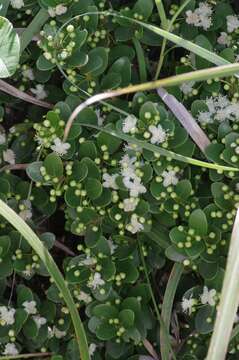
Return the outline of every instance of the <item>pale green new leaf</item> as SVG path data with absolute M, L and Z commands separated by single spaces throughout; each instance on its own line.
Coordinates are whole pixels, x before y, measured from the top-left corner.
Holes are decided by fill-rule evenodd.
M 17 68 L 19 62 L 20 52 L 20 42 L 19 38 L 12 25 L 6 18 L 0 16 L 0 78 L 6 78 L 12 76 L 15 72 Z

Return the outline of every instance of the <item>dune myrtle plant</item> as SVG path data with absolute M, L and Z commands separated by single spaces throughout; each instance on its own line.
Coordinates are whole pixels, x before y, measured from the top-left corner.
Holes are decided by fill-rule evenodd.
M 165 1 L 157 0 L 110 1 L 100 0 L 0 0 L 0 269 L 0 359 L 29 358 L 59 360 L 136 360 L 203 359 L 212 360 L 237 359 L 239 355 L 238 294 L 238 260 L 239 149 L 238 58 L 239 17 L 237 2 L 206 0 Z

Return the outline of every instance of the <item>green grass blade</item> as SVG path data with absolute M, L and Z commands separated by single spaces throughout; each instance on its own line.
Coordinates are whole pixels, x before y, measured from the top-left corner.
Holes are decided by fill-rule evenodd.
M 183 273 L 183 269 L 184 269 L 183 265 L 178 263 L 175 263 L 173 267 L 169 278 L 164 296 L 162 307 L 161 316 L 163 320 L 168 334 L 170 331 L 170 325 L 174 300 L 174 299 L 179 282 Z M 167 360 L 171 357 L 170 356 L 167 346 L 165 346 L 165 336 L 163 331 L 161 329 L 160 334 L 160 342 L 161 348 L 160 346 L 162 360 Z
M 156 299 L 155 298 L 153 290 L 151 284 L 149 275 L 144 257 L 143 249 L 141 244 L 140 237 L 138 237 L 138 243 L 141 260 L 141 261 L 144 271 L 148 287 L 151 297 L 151 298 L 158 321 L 160 325 L 161 330 L 164 335 L 165 347 L 174 360 L 176 360 L 176 358 L 172 349 L 170 339 L 169 332 L 168 332 L 164 322 L 161 315 L 160 314 Z
M 167 29 L 168 20 L 167 19 L 163 3 L 163 0 L 155 0 L 155 2 L 159 15 L 163 29 Z
M 27 241 L 43 262 L 50 275 L 54 280 L 55 283 L 59 290 L 62 294 L 64 300 L 69 310 L 74 327 L 76 336 L 76 339 L 78 343 L 81 356 L 81 360 L 90 360 L 86 336 L 83 325 L 73 299 L 69 290 L 61 273 L 49 252 L 48 251 L 38 237 L 26 223 L 22 220 L 20 216 L 15 213 L 10 207 L 1 200 L 0 201 L 0 215 L 4 217 L 12 226 L 16 228 L 19 232 Z
M 238 279 L 239 267 L 239 254 L 238 250 L 239 246 L 239 209 L 237 213 L 233 228 L 227 261 L 222 290 L 220 298 L 220 303 L 217 312 L 216 320 L 206 360 L 224 360 L 226 357 L 227 349 L 230 339 L 232 329 L 239 303 L 239 283 Z
M 146 82 L 147 80 L 147 72 L 145 59 L 145 55 L 142 47 L 140 42 L 137 38 L 133 38 L 133 42 L 136 52 L 139 69 L 140 81 L 142 82 Z
M 0 3 L 0 16 L 1 16 L 5 17 L 7 13 L 10 2 L 10 0 L 1 0 Z
M 23 52 L 28 45 L 32 40 L 35 35 L 39 32 L 44 24 L 48 19 L 49 18 L 49 14 L 45 9 L 41 9 L 36 15 L 32 21 L 24 31 L 22 34 L 20 39 L 21 43 L 21 53 Z

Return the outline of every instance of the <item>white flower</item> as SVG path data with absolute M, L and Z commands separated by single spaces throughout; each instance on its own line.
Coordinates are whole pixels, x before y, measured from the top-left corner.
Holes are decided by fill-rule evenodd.
M 4 133 L 0 133 L 0 145 L 3 145 L 6 141 L 6 135 Z
M 48 12 L 51 17 L 55 17 L 57 14 L 58 16 L 62 15 L 67 12 L 67 7 L 62 4 L 60 4 L 55 7 L 56 8 L 50 7 L 48 8 Z
M 23 306 L 25 311 L 29 314 L 36 314 L 37 312 L 36 306 L 36 302 L 34 301 L 26 301 L 22 304 Z
M 89 280 L 88 285 L 88 286 L 94 290 L 96 290 L 99 286 L 103 286 L 105 283 L 105 281 L 101 278 L 101 274 L 99 272 L 95 272 L 93 277 Z
M 89 355 L 92 356 L 93 356 L 94 352 L 95 352 L 97 347 L 96 344 L 92 343 L 91 343 L 89 347 Z
M 198 115 L 197 120 L 202 124 L 208 124 L 213 122 L 211 118 L 211 116 L 210 112 L 204 112 L 200 111 Z
M 206 100 L 206 104 L 208 108 L 208 111 L 202 112 L 200 112 L 197 118 L 198 121 L 203 124 L 214 123 L 212 122 L 217 121 L 221 123 L 227 120 L 237 120 L 238 118 L 239 107 L 239 103 L 232 103 L 226 96 L 220 95 L 215 97 L 211 97 Z
M 87 255 L 86 259 L 82 260 L 79 262 L 79 266 L 85 265 L 86 266 L 91 266 L 95 264 L 96 263 L 94 258 L 92 258 L 88 255 Z
M 87 304 L 91 302 L 92 300 L 91 296 L 84 292 L 85 291 L 80 291 L 80 293 L 75 297 L 80 301 L 82 301 Z
M 23 211 L 22 209 L 19 214 L 20 217 L 25 221 L 30 220 L 32 217 L 32 210 L 31 212 L 32 208 L 31 203 L 29 200 L 25 200 L 22 202 L 25 207 Z
M 186 10 L 186 20 L 187 24 L 196 26 L 200 26 L 198 24 L 200 23 L 200 19 L 198 15 L 199 14 L 195 14 L 197 13 L 190 11 L 192 10 L 188 10 L 187 12 Z
M 151 132 L 152 136 L 150 140 L 151 143 L 153 144 L 157 144 L 162 143 L 166 140 L 167 136 L 167 135 L 165 131 L 162 127 L 161 125 L 156 126 L 152 125 L 149 126 L 149 131 Z
M 14 316 L 16 311 L 16 310 L 12 308 L 8 310 L 9 309 L 5 306 L 0 306 L 0 321 L 4 323 L 4 325 L 10 325 L 14 324 L 15 320 Z
M 193 11 L 190 10 L 186 11 L 186 22 L 191 25 L 198 27 L 202 27 L 204 30 L 208 30 L 210 27 L 212 23 L 211 14 L 212 16 L 212 10 L 211 6 L 206 3 L 200 2 L 199 5 L 200 6 Z
M 30 88 L 30 91 L 35 95 L 38 100 L 42 100 L 46 98 L 47 97 L 47 93 L 44 89 L 44 85 L 40 84 L 38 84 L 37 83 L 36 88 Z
M 124 120 L 123 122 L 123 126 L 122 130 L 124 133 L 128 133 L 134 131 L 137 123 L 137 118 L 133 115 L 128 115 Z
M 119 189 L 118 188 L 117 184 L 116 183 L 116 179 L 118 176 L 118 174 L 109 175 L 108 173 L 104 173 L 103 175 L 103 179 L 104 181 L 102 185 L 103 185 L 103 187 L 107 188 L 111 188 L 115 190 Z
M 181 303 L 182 309 L 184 313 L 188 313 L 190 315 L 192 313 L 192 309 L 195 304 L 195 300 L 192 297 L 192 293 L 191 295 L 188 299 L 184 297 L 183 298 Z
M 230 15 L 226 17 L 227 21 L 227 30 L 230 34 L 231 33 L 239 28 L 239 20 L 238 16 L 234 15 Z
M 200 296 L 200 297 L 202 304 L 209 304 L 211 306 L 215 306 L 216 303 L 214 298 L 216 294 L 217 293 L 215 289 L 208 290 L 208 289 L 205 285 L 203 288 L 203 292 Z
M 123 169 L 132 168 L 130 169 L 135 169 L 135 168 L 134 164 L 137 159 L 136 157 L 132 157 L 130 158 L 128 154 L 125 154 L 120 161 L 120 164 Z
M 35 78 L 33 71 L 30 67 L 29 69 L 23 70 L 22 74 L 24 75 L 22 76 L 30 80 L 34 80 Z
M 97 116 L 97 120 L 98 126 L 102 126 L 105 119 L 102 115 L 101 117 L 101 113 L 100 109 L 97 109 L 95 112 Z
M 60 140 L 59 138 L 55 138 L 54 141 L 54 145 L 51 146 L 51 149 L 55 152 L 60 156 L 62 156 L 66 154 L 69 149 L 71 145 L 69 143 L 65 143 Z
M 8 164 L 14 165 L 15 163 L 15 153 L 12 151 L 14 150 L 8 149 L 5 151 L 3 151 L 3 159 L 4 161 L 10 163 Z
M 10 0 L 11 6 L 16 9 L 20 9 L 21 8 L 25 6 L 23 5 L 25 5 L 23 0 Z
M 52 332 L 53 336 L 54 336 L 58 339 L 60 339 L 67 335 L 66 331 L 62 331 L 57 328 L 58 327 L 53 326 L 53 328 Z
M 141 179 L 138 177 L 136 177 L 132 180 L 131 181 L 129 177 L 125 177 L 123 180 L 123 182 L 127 189 L 130 190 L 130 196 L 133 197 L 138 197 L 139 194 L 146 193 L 147 190 L 146 190 L 145 186 L 141 184 Z
M 133 212 L 136 208 L 138 204 L 138 201 L 140 201 L 136 198 L 128 198 L 123 200 L 123 208 L 125 212 Z
M 134 234 L 143 230 L 144 228 L 144 227 L 138 220 L 138 216 L 135 214 L 134 213 L 131 217 L 131 219 L 130 224 L 129 224 L 126 226 L 127 230 L 133 234 Z
M 193 81 L 188 81 L 190 82 L 186 82 L 181 85 L 180 88 L 183 93 L 183 94 L 187 95 L 191 93 L 192 93 L 193 89 L 193 87 L 195 84 L 195 82 Z
M 27 277 L 31 277 L 33 274 L 34 273 L 32 269 L 30 268 L 29 269 L 25 269 L 23 272 L 22 270 L 22 274 Z
M 115 251 L 118 247 L 118 245 L 114 244 L 112 240 L 110 239 L 107 240 L 110 250 L 112 256 L 112 253 L 113 255 Z
M 41 326 L 46 324 L 47 322 L 46 318 L 42 317 L 38 315 L 34 316 L 33 315 L 33 320 L 34 320 L 36 324 L 38 329 L 40 329 Z
M 178 176 L 177 178 L 176 173 L 174 170 L 170 170 L 168 171 L 163 171 L 162 176 L 164 180 L 163 181 L 163 186 L 166 187 L 167 187 L 171 185 L 176 185 L 178 182 Z
M 229 46 L 231 42 L 231 37 L 225 32 L 221 32 L 219 37 L 217 39 L 218 44 L 223 45 Z
M 5 355 L 14 356 L 19 354 L 19 352 L 15 344 L 13 343 L 7 343 L 5 346 L 4 352 L 1 354 Z

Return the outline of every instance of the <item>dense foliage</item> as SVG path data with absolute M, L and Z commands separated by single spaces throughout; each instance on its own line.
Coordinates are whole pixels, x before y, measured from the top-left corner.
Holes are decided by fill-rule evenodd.
M 213 66 L 209 61 L 167 42 L 135 21 L 110 15 L 115 12 L 130 18 L 163 27 L 154 0 L 107 1 L 103 0 L 10 0 L 9 8 L 3 0 L 2 14 L 22 33 L 21 28 L 27 28 L 38 12 L 45 10 L 46 19 L 38 33 L 21 35 L 25 39 L 32 35 L 31 41 L 18 59 L 19 45 L 18 37 L 7 20 L 0 17 L 0 40 L 7 36 L 9 40 L 0 44 L 0 78 L 11 77 L 8 81 L 16 88 L 44 102 L 42 106 L 30 104 L 1 92 L 0 159 L 0 198 L 19 214 L 39 236 L 61 270 L 77 306 L 86 331 L 91 358 L 95 360 L 123 360 L 152 359 L 147 350 L 150 344 L 159 355 L 164 337 L 166 347 L 172 347 L 178 359 L 205 359 L 219 301 L 228 249 L 234 220 L 239 201 L 239 178 L 236 170 L 226 171 L 210 169 L 175 160 L 171 152 L 165 157 L 154 147 L 143 147 L 141 141 L 181 155 L 235 168 L 239 166 L 239 103 L 238 79 L 234 77 L 197 82 L 187 82 L 168 90 L 188 108 L 211 142 L 204 155 L 155 91 L 141 92 L 109 100 L 84 109 L 76 118 L 67 138 L 64 137 L 65 126 L 73 110 L 89 96 L 108 90 L 116 89 L 153 79 L 157 70 L 161 78 Z M 20 353 L 51 353 L 53 359 L 77 360 L 80 356 L 69 312 L 61 294 L 42 261 L 23 236 L 1 216 L 0 224 L 0 351 L 3 357 Z M 230 62 L 237 62 L 239 57 L 238 43 L 239 21 L 234 4 L 227 0 L 206 1 L 190 0 L 180 11 L 181 1 L 164 1 L 167 18 L 174 18 L 170 30 L 175 34 L 219 55 Z M 170 316 L 170 336 L 166 336 L 160 315 L 161 309 L 170 309 L 173 302 L 173 308 Z M 236 334 L 230 344 L 227 359 L 237 359 L 239 355 L 239 338 Z M 168 281 L 172 269 L 177 272 L 179 285 Z M 169 287 L 177 286 L 176 295 L 163 296 Z M 130 139 L 126 141 L 114 135 L 118 131 Z M 14 45 L 5 50 L 6 43 Z

